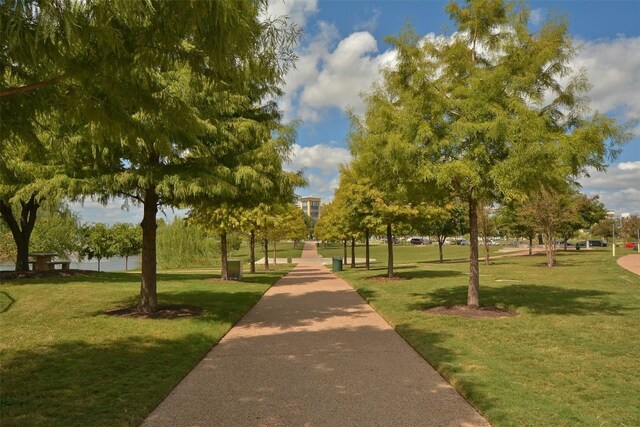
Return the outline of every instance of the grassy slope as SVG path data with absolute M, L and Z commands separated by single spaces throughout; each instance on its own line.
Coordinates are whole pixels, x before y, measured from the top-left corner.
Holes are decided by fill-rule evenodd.
M 0 317 L 3 332 L 0 336 L 0 348 L 2 361 L 0 394 L 2 425 L 137 425 L 199 361 L 207 352 L 246 311 L 257 302 L 269 285 L 285 274 L 285 269 L 274 272 L 245 275 L 243 282 L 223 282 L 209 280 L 217 274 L 159 274 L 159 304 L 187 304 L 205 308 L 208 314 L 200 318 L 169 320 L 152 320 L 111 317 L 102 314 L 105 309 L 134 303 L 139 291 L 139 278 L 138 274 L 104 273 L 91 276 L 17 281 L 0 285 L 0 302 L 2 306 Z
M 370 276 L 383 275 L 385 266 L 378 264 L 375 270 L 347 269 L 343 274 L 372 305 L 434 366 L 495 425 L 640 425 L 640 277 L 621 269 L 607 250 L 559 253 L 557 268 L 549 269 L 544 266 L 544 256 L 496 259 L 491 267 L 482 265 L 480 298 L 483 305 L 496 305 L 517 310 L 519 317 L 496 319 L 466 319 L 425 314 L 423 308 L 441 305 L 465 304 L 466 300 L 468 265 L 464 263 L 444 263 L 422 262 L 406 265 L 424 257 L 429 248 L 408 248 L 412 254 L 396 251 L 399 275 L 411 279 L 397 282 L 381 282 L 366 280 Z M 504 279 L 518 282 L 497 282 Z M 621 255 L 632 252 L 623 249 Z

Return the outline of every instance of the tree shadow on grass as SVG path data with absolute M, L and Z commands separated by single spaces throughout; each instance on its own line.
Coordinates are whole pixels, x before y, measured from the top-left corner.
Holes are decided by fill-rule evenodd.
M 446 342 L 452 334 L 428 332 L 424 329 L 413 328 L 408 324 L 400 324 L 395 329 L 432 367 L 450 383 L 454 384 L 457 391 L 466 399 L 482 412 L 485 413 L 495 406 L 495 399 L 490 398 L 480 387 L 477 383 L 470 381 L 464 371 L 463 366 L 458 360 L 456 353 L 447 346 Z
M 151 410 L 156 407 L 189 370 L 203 357 L 212 345 L 212 337 L 202 334 L 191 334 L 179 339 L 170 340 L 138 336 L 105 343 L 95 344 L 83 341 L 71 341 L 50 346 L 8 353 L 3 358 L 3 382 L 0 394 L 3 425 L 23 425 L 38 426 L 61 425 L 138 425 Z
M 394 276 L 403 279 L 425 279 L 436 278 L 453 277 L 462 276 L 461 272 L 453 270 L 428 270 L 420 269 L 415 266 L 400 266 L 398 267 L 394 267 Z M 378 272 L 380 274 L 372 274 L 365 276 L 361 277 L 367 279 L 371 278 L 386 277 L 387 268 L 383 269 L 374 269 L 368 270 L 372 273 Z
M 248 307 L 252 307 L 262 296 L 264 292 L 258 291 L 240 291 L 236 292 L 230 291 L 222 291 L 187 290 L 183 291 L 158 292 L 158 302 L 159 306 L 187 306 L 200 308 L 206 311 L 203 315 L 189 318 L 193 320 L 201 322 L 215 322 L 234 323 L 246 312 Z M 136 295 L 121 300 L 114 303 L 112 307 L 104 307 L 107 310 L 119 307 L 135 307 L 138 302 L 138 296 Z M 95 316 L 100 316 L 105 315 L 105 310 L 100 310 L 91 314 Z M 152 322 L 158 320 L 152 319 L 143 320 Z
M 399 277 L 410 279 L 412 278 L 429 279 L 434 278 L 453 277 L 457 277 L 462 275 L 462 273 L 458 271 L 452 270 L 413 270 L 415 271 L 400 272 L 396 274 Z
M 480 287 L 480 302 L 482 306 L 498 306 L 516 310 L 523 309 L 534 314 L 586 315 L 595 314 L 622 315 L 633 309 L 620 304 L 613 303 L 609 297 L 614 293 L 596 290 L 573 289 L 543 285 L 515 284 L 501 287 Z M 450 306 L 466 303 L 468 286 L 457 286 L 449 288 L 442 288 L 426 293 L 413 295 L 423 297 L 423 302 L 412 304 L 409 308 L 413 310 L 419 310 L 439 306 Z
M 15 285 L 62 285 L 74 283 L 90 283 L 101 284 L 105 283 L 140 284 L 141 273 L 109 272 L 87 272 L 65 276 L 65 275 L 42 277 L 26 277 L 7 281 L 6 284 Z M 166 282 L 177 282 L 196 281 L 210 279 L 218 279 L 220 274 L 211 272 L 203 273 L 165 273 L 161 272 L 157 274 L 157 279 L 159 283 Z M 288 271 L 280 270 L 274 270 L 265 272 L 251 273 L 244 273 L 243 279 L 239 282 L 250 283 L 254 283 L 269 284 L 274 282 L 279 278 L 285 275 Z

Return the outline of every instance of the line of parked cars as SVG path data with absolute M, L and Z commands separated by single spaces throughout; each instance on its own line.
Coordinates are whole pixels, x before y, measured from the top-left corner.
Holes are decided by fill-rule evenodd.
M 600 240 L 589 240 L 589 246 L 592 247 L 608 247 L 607 243 Z M 586 242 L 588 241 L 580 241 L 575 244 L 576 247 L 586 247 Z

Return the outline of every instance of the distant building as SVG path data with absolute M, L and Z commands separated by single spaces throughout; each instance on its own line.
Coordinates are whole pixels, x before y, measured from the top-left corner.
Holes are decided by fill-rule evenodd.
M 317 221 L 320 211 L 321 202 L 321 198 L 317 197 L 303 197 L 299 199 L 298 206 L 310 217 Z
M 625 213 L 621 213 L 621 218 L 630 218 L 631 214 L 627 212 Z

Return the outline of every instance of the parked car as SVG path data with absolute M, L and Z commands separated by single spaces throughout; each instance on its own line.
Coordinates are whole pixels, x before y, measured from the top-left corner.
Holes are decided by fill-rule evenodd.
M 412 237 L 414 238 L 410 238 L 409 241 L 412 245 L 420 245 L 424 244 L 424 240 L 422 238 L 416 237 Z
M 625 248 L 636 249 L 638 248 L 638 243 L 636 242 L 626 242 L 625 244 Z
M 467 245 L 470 243 L 467 240 L 463 239 L 459 239 L 455 241 L 456 245 Z
M 600 240 L 589 240 L 589 246 L 592 247 L 607 247 L 607 243 Z M 586 241 L 582 241 L 577 243 L 576 242 L 576 247 L 586 247 Z

